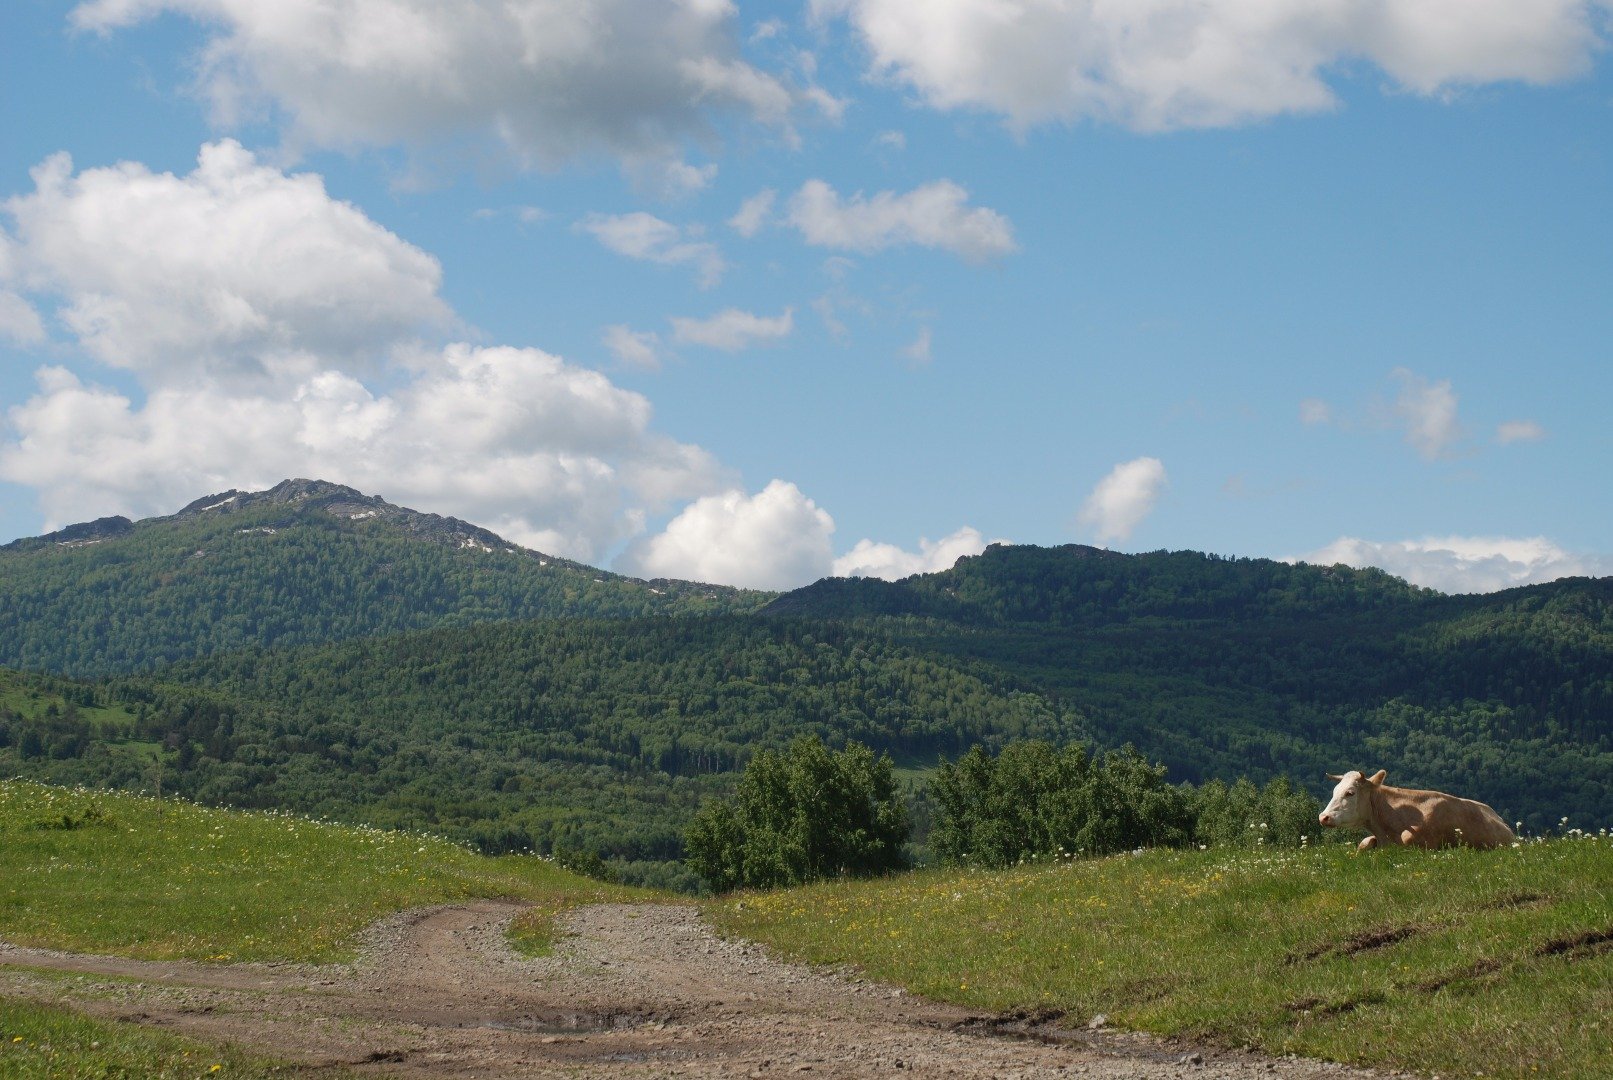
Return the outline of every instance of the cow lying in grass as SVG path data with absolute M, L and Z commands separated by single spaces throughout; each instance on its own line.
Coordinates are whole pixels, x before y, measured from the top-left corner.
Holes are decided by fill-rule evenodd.
M 1513 843 L 1514 833 L 1492 808 L 1486 804 L 1435 791 L 1399 788 L 1385 785 L 1386 770 L 1380 770 L 1370 778 L 1360 771 L 1351 771 L 1341 776 L 1326 774 L 1338 783 L 1327 806 L 1318 817 L 1322 826 L 1364 828 L 1369 832 L 1357 847 L 1364 851 L 1382 842 L 1429 848 L 1465 845 L 1477 848 L 1491 848 Z

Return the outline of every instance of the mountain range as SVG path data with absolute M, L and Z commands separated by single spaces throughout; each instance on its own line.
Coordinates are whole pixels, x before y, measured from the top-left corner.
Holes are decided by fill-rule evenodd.
M 853 738 L 891 754 L 914 783 L 941 758 L 1023 737 L 1137 747 L 1181 781 L 1285 776 L 1320 792 L 1323 771 L 1387 767 L 1394 782 L 1460 791 L 1538 829 L 1567 816 L 1583 827 L 1613 819 L 1613 579 L 1569 579 L 1482 596 L 1445 596 L 1379 572 L 1177 552 L 1128 555 L 1087 547 L 995 546 L 944 571 L 895 581 L 830 578 L 780 596 L 678 581 L 642 582 L 521 548 L 467 523 L 415 512 L 334 484 L 294 479 L 265 492 L 221 492 L 162 519 L 95 521 L 0 548 L 0 663 L 21 670 L 0 678 L 0 773 L 130 787 L 152 786 L 159 761 L 167 788 L 210 802 L 291 809 L 447 833 L 489 850 L 573 850 L 607 859 L 630 879 L 680 884 L 681 829 L 704 797 L 725 791 L 752 752 L 810 732 L 835 745 Z
M 770 595 L 683 581 L 642 581 L 524 548 L 467 522 L 400 507 L 338 484 L 293 478 L 262 492 L 228 491 L 199 498 L 173 515 L 132 522 L 122 517 L 104 518 L 0 546 L 0 665 L 89 676 L 148 669 L 173 661 L 246 646 L 307 644 L 433 627 L 522 618 L 669 615 L 753 610 Z

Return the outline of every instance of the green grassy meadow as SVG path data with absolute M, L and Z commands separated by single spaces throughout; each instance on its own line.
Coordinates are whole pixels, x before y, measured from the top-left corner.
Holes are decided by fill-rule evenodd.
M 10 1080 L 203 1080 L 214 1077 L 232 1080 L 284 1080 L 301 1075 L 317 1075 L 323 1080 L 345 1080 L 356 1075 L 344 1069 L 305 1069 L 247 1054 L 234 1048 L 221 1048 L 133 1024 L 99 1020 L 59 1007 L 0 998 L 0 1076 Z
M 149 959 L 333 961 L 351 957 L 357 932 L 384 914 L 403 909 L 488 897 L 525 899 L 537 905 L 519 927 L 518 943 L 528 950 L 541 949 L 547 938 L 547 917 L 571 905 L 642 895 L 587 879 L 531 856 L 484 857 L 437 837 L 320 822 L 285 814 L 220 811 L 178 801 L 3 780 L 0 784 L 0 939 L 17 944 Z
M 1225 1045 L 1451 1075 L 1613 1077 L 1613 837 L 1587 836 L 1536 842 L 1493 852 L 1390 850 L 1355 856 L 1350 848 L 1193 852 L 1167 851 L 1021 867 L 1005 872 L 945 870 L 721 898 L 707 909 L 725 932 L 763 941 L 784 954 L 818 963 L 854 963 L 875 978 L 982 1010 L 1064 1012 L 1080 1023 L 1101 1012 L 1117 1025 Z
M 184 802 L 0 780 L 0 939 L 16 944 L 148 959 L 336 961 L 352 956 L 357 933 L 380 916 L 402 909 L 483 897 L 519 898 L 534 903 L 512 928 L 512 942 L 525 953 L 542 953 L 550 944 L 553 915 L 578 904 L 629 899 L 646 894 L 581 878 L 536 857 L 483 857 L 439 838 L 319 822 L 289 815 L 212 810 Z M 0 1076 L 9 1080 L 126 1080 L 297 1076 L 300 1068 L 129 1024 L 98 1020 L 64 1008 L 0 994 Z M 320 1070 L 321 1077 L 349 1075 Z

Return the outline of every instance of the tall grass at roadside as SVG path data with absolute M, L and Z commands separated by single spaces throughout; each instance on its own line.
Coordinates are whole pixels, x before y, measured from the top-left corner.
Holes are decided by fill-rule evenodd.
M 128 1023 L 97 1020 L 60 1007 L 0 998 L 0 1076 L 12 1080 L 264 1080 L 317 1074 L 323 1080 L 346 1080 L 358 1074 L 326 1067 L 306 1069 L 269 1060 L 231 1048 L 222 1048 Z
M 17 944 L 154 959 L 334 961 L 352 956 L 358 932 L 381 915 L 402 909 L 488 897 L 522 898 L 539 906 L 518 928 L 519 945 L 540 952 L 549 938 L 548 917 L 571 905 L 636 897 L 643 893 L 591 881 L 533 856 L 485 857 L 436 837 L 327 823 L 279 813 L 241 813 L 143 797 L 0 780 L 0 939 Z
M 1468 1076 L 1613 1077 L 1613 839 L 1585 835 L 1488 852 L 1393 849 L 1361 855 L 1339 848 L 1241 851 L 1168 851 L 1030 866 L 999 872 L 944 870 L 722 898 L 708 908 L 724 931 L 761 940 L 788 955 L 820 963 L 853 963 L 876 978 L 980 1009 L 1066 1011 L 1074 1024 L 1100 1013 L 1127 1027 L 1241 1047 Z

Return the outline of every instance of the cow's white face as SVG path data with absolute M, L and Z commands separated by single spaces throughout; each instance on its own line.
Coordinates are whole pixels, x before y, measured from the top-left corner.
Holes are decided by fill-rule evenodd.
M 1319 816 L 1320 825 L 1331 827 L 1343 827 L 1366 824 L 1370 818 L 1367 806 L 1369 782 L 1361 771 L 1350 771 L 1340 778 L 1326 807 Z

